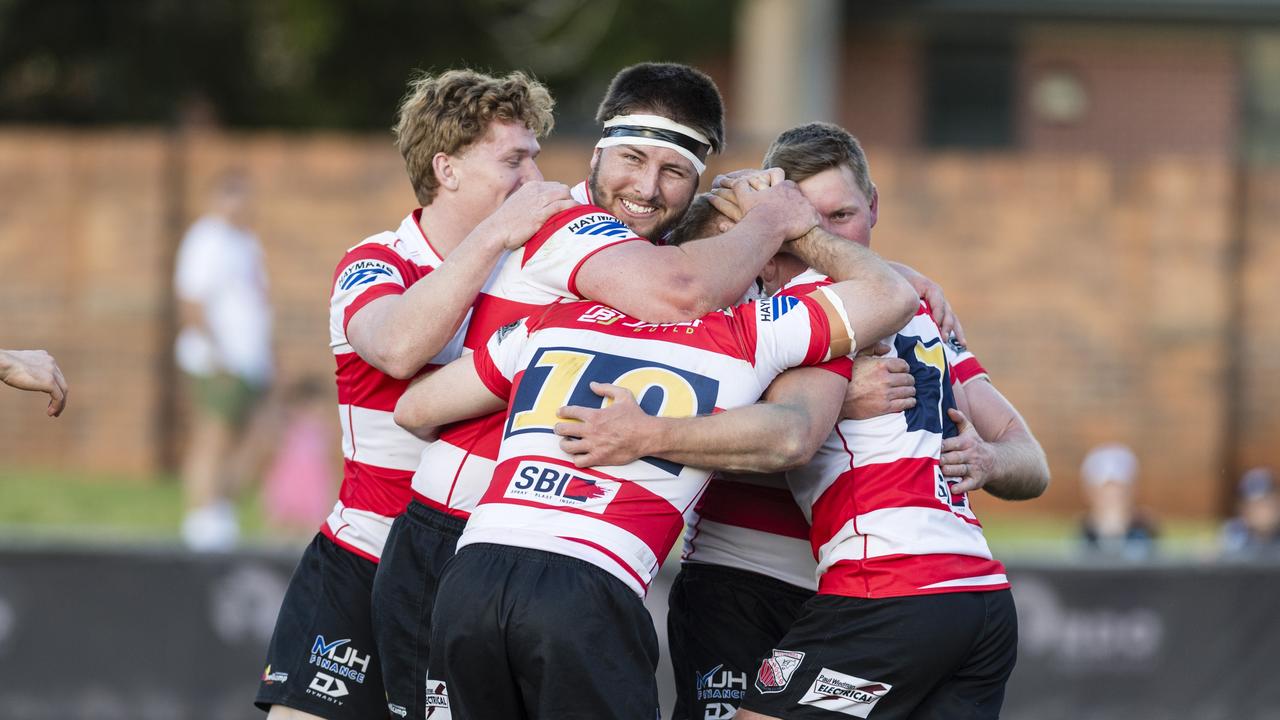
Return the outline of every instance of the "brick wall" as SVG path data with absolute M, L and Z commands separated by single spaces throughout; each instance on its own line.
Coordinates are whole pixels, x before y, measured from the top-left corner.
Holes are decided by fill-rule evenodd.
M 1047 447 L 1056 480 L 1039 511 L 1075 512 L 1080 503 L 1075 469 L 1091 444 L 1114 439 L 1131 443 L 1143 459 L 1142 501 L 1168 516 L 1212 513 L 1221 481 L 1224 353 L 1230 283 L 1223 265 L 1232 230 L 1233 187 L 1230 167 L 1198 155 L 1120 164 L 1102 155 L 928 155 L 872 145 L 867 147 L 882 199 L 874 246 L 886 255 L 912 264 L 944 283 L 965 324 L 974 349 Z M 230 165 L 247 169 L 256 191 L 256 226 L 263 240 L 271 277 L 282 380 L 333 372 L 327 345 L 326 304 L 333 265 L 343 250 L 373 232 L 394 227 L 414 201 L 397 156 L 385 139 L 334 135 L 205 135 L 179 144 L 161 132 L 79 133 L 8 129 L 0 134 L 0 262 L 6 274 L 0 292 L 0 347 L 45 347 L 55 354 L 72 384 L 71 405 L 62 419 L 45 419 L 38 396 L 0 392 L 0 455 L 7 465 L 50 465 L 73 469 L 143 472 L 156 469 L 180 413 L 162 414 L 182 400 L 171 385 L 170 264 L 180 232 L 198 213 L 211 179 Z M 1277 288 L 1280 173 L 1259 171 L 1252 178 L 1246 269 L 1245 408 L 1247 419 L 1236 451 L 1244 461 L 1279 464 L 1276 356 L 1280 334 L 1270 316 L 1280 300 Z M 549 145 L 540 162 L 548 177 L 574 183 L 586 174 L 587 146 L 564 142 Z M 718 166 L 755 164 L 762 148 L 743 148 Z

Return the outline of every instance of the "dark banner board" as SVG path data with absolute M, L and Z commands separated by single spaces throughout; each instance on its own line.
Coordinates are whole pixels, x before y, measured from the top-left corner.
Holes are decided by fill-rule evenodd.
M 217 556 L 165 550 L 70 550 L 26 548 L 0 551 L 0 718 L 19 720 L 256 720 L 265 716 L 250 705 L 279 605 L 297 558 L 293 553 L 249 552 Z M 1021 635 L 1018 664 L 1009 687 L 1003 717 L 1013 720 L 1173 720 L 1280 720 L 1280 565 L 1124 565 L 1093 567 L 1023 562 L 1011 564 Z M 652 590 L 649 600 L 661 636 L 670 567 Z M 659 680 L 669 698 L 670 680 L 665 665 Z

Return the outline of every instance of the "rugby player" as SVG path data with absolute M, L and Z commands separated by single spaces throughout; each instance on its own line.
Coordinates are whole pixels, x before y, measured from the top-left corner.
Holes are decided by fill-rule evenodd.
M 690 321 L 712 310 L 734 304 L 754 282 L 757 270 L 788 238 L 775 206 L 761 207 L 725 234 L 673 248 L 660 242 L 683 215 L 694 195 L 708 155 L 723 148 L 723 108 L 718 90 L 707 75 L 681 64 L 646 63 L 622 69 L 614 78 L 597 112 L 604 129 L 590 160 L 590 178 L 572 190 L 580 205 L 554 216 L 517 252 L 505 259 L 474 303 L 463 345 L 472 350 L 483 346 L 495 329 L 560 299 L 591 298 L 650 323 Z M 397 716 L 421 719 L 448 691 L 428 670 L 434 592 L 442 566 L 450 558 L 467 517 L 489 486 L 501 437 L 502 413 L 445 428 L 423 453 L 412 481 L 413 500 L 391 527 L 373 588 L 374 626 L 388 682 L 388 707 Z M 725 257 L 739 258 L 736 264 L 725 264 Z
M 633 388 L 651 413 L 680 417 L 753 403 L 775 375 L 788 366 L 816 364 L 847 353 L 857 339 L 877 340 L 913 313 L 919 299 L 906 281 L 863 246 L 821 241 L 815 213 L 790 182 L 757 191 L 738 181 L 735 196 L 752 208 L 745 217 L 768 207 L 788 236 L 805 235 L 791 247 L 841 281 L 803 296 L 747 304 L 682 323 L 648 324 L 598 302 L 558 303 L 496 333 L 485 347 L 421 380 L 400 399 L 396 421 L 416 431 L 507 406 L 494 479 L 478 503 L 440 582 L 432 631 L 431 673 L 448 683 L 448 706 L 455 718 L 590 717 L 652 719 L 657 709 L 657 639 L 641 598 L 683 528 L 685 516 L 705 486 L 709 472 L 649 459 L 587 473 L 576 469 L 552 432 L 558 408 L 569 399 L 592 397 L 590 386 L 603 381 Z
M 730 717 L 747 693 L 750 675 L 798 617 L 816 588 L 813 557 L 831 538 L 813 536 L 813 553 L 802 545 L 811 538 L 810 523 L 776 477 L 738 478 L 748 484 L 713 481 L 687 534 L 684 562 L 670 598 L 669 633 L 678 697 L 675 718 Z M 839 396 L 839 377 L 812 370 L 795 370 L 781 376 L 769 390 L 770 403 L 693 422 L 646 422 L 623 391 L 601 388 L 617 402 L 604 412 L 566 409 L 565 416 L 587 421 L 556 430 L 580 439 L 567 439 L 563 447 L 578 454 L 578 465 L 622 462 L 643 453 L 744 470 L 767 471 L 798 463 L 823 442 Z M 994 494 L 1012 499 L 1038 496 L 1049 479 L 1043 453 L 1015 409 L 992 386 L 977 361 L 961 348 L 953 348 L 954 379 L 969 391 L 974 424 L 958 414 L 945 418 L 959 423 L 963 431 L 943 442 L 942 471 L 959 482 L 947 492 L 957 498 L 984 485 Z M 879 204 L 861 149 L 847 132 L 827 124 L 810 124 L 782 134 L 766 156 L 766 166 L 782 166 L 822 214 L 824 227 L 852 241 L 867 244 Z M 880 382 L 853 388 L 843 414 L 864 420 L 887 409 L 905 409 L 918 415 L 924 409 L 896 394 L 905 384 L 937 404 L 937 374 L 897 346 L 892 359 L 859 358 L 854 369 L 872 367 Z M 816 478 L 810 488 L 835 476 L 835 463 L 850 465 L 844 442 L 868 437 L 868 424 L 846 421 L 844 437 L 834 433 L 811 464 L 793 474 L 797 478 Z M 773 289 L 788 283 L 802 287 L 819 279 L 792 258 L 781 256 L 766 268 L 764 281 Z M 886 450 L 881 444 L 903 433 L 878 429 L 856 454 L 884 461 Z M 879 587 L 874 594 L 915 594 L 918 589 L 909 585 L 888 591 Z M 858 485 L 876 485 L 873 469 L 859 472 Z M 893 527 L 898 540 L 912 535 L 914 527 Z M 989 556 L 984 544 L 974 544 L 968 551 Z M 793 383 L 800 371 L 810 374 L 804 383 Z M 895 701 L 914 691 L 898 691 Z
M 424 443 L 393 424 L 392 410 L 411 377 L 459 356 L 467 312 L 486 279 L 506 251 L 520 246 L 546 219 L 574 204 L 565 185 L 545 182 L 535 163 L 539 141 L 552 127 L 552 99 L 544 86 L 517 72 L 499 79 L 463 69 L 414 79 L 398 111 L 395 135 L 420 207 L 404 218 L 397 230 L 374 235 L 349 250 L 336 267 L 330 303 L 331 346 L 335 357 L 345 462 L 339 501 L 303 556 L 288 588 L 271 642 L 256 702 L 271 717 L 371 718 L 387 716 L 384 675 L 372 635 L 370 597 L 373 578 L 391 520 L 402 512 L 409 499 L 409 481 Z

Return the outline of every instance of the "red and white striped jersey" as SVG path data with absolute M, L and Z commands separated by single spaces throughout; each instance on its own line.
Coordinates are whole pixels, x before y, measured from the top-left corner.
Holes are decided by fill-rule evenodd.
M 575 281 L 578 269 L 591 255 L 615 244 L 642 240 L 611 214 L 588 203 L 585 182 L 572 189 L 574 198 L 584 204 L 553 216 L 520 250 L 516 250 L 500 265 L 492 285 L 477 298 L 464 344 L 468 351 L 482 347 L 499 327 L 533 314 L 552 302 L 580 298 Z M 430 507 L 461 517 L 467 517 L 485 492 L 493 475 L 501 435 L 502 413 L 443 427 L 438 438 L 423 451 L 412 481 L 413 498 Z
M 955 349 L 943 340 L 923 301 L 917 315 L 891 339 L 891 354 L 906 361 L 915 379 L 917 406 L 907 411 L 864 420 L 842 420 L 809 464 L 788 473 L 788 481 L 799 505 L 811 522 L 811 544 L 818 563 L 818 593 L 823 594 L 876 598 L 1007 588 L 1008 582 L 1003 565 L 993 558 L 966 494 L 954 495 L 939 466 L 942 439 L 957 432 L 946 411 L 954 406 L 950 353 Z
M 797 504 L 783 474 L 715 478 L 697 507 L 697 513 L 686 534 L 683 560 L 732 567 L 766 575 L 805 589 L 818 590 L 816 554 L 809 544 L 810 532 L 809 517 Z M 950 342 L 945 351 L 953 369 L 952 382 L 962 384 L 988 376 L 975 356 L 962 346 Z M 855 421 L 843 421 L 807 466 L 791 473 L 793 477 L 803 476 L 818 464 L 829 463 L 827 456 L 838 457 L 845 451 L 839 433 L 841 428 L 856 432 Z M 780 293 L 790 295 L 803 294 L 829 282 L 826 277 L 809 269 L 792 280 Z M 832 369 L 844 373 L 833 364 Z
M 346 339 L 347 323 L 355 313 L 376 298 L 400 294 L 444 262 L 420 229 L 420 208 L 406 217 L 396 231 L 379 233 L 348 250 L 335 270 L 330 306 L 331 347 L 335 356 L 340 421 L 343 435 L 344 475 L 338 501 L 320 531 L 345 549 L 376 562 L 380 556 L 392 520 L 404 510 L 410 498 L 410 480 L 426 443 L 394 424 L 393 413 L 397 401 L 410 382 L 384 374 L 360 358 Z M 424 370 L 444 364 L 461 355 L 466 321 L 445 348 L 425 366 Z
M 685 525 L 689 511 L 706 486 L 709 471 L 646 457 L 626 465 L 578 469 L 553 432 L 562 405 L 600 407 L 603 401 L 589 389 L 592 382 L 611 383 L 631 390 L 646 413 L 677 418 L 701 415 L 754 402 L 778 373 L 790 366 L 815 364 L 828 360 L 834 346 L 838 355 L 847 352 L 853 340 L 843 308 L 834 294 L 824 287 L 803 298 L 779 297 L 709 314 L 691 322 L 668 324 L 644 323 L 598 303 L 580 302 L 557 304 L 527 320 L 501 329 L 475 356 L 476 370 L 495 395 L 509 399 L 495 474 L 466 526 L 458 547 L 484 542 L 533 548 L 575 557 L 599 566 L 643 595 Z

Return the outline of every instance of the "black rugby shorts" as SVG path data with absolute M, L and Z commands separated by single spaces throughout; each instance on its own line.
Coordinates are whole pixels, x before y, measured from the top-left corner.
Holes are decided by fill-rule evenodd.
M 255 704 L 264 711 L 277 704 L 333 720 L 360 720 L 387 715 L 382 676 L 373 637 L 370 615 L 371 591 L 376 563 L 341 548 L 323 534 L 317 534 L 305 551 L 287 589 L 270 644 Z
M 465 520 L 413 501 L 402 515 L 396 518 L 390 530 L 373 584 L 373 630 L 383 671 L 387 708 L 392 715 L 410 720 L 425 720 L 427 711 L 426 698 L 430 693 L 428 670 L 430 623 L 439 579 L 445 565 L 455 552 L 457 541 L 465 525 Z
M 953 720 L 998 719 L 1006 684 L 1017 658 L 1017 620 L 1011 593 L 1007 590 L 955 593 L 881 599 L 818 595 L 806 604 L 804 614 L 757 669 L 743 707 L 766 715 L 789 718 L 830 719 L 840 715 L 877 720 L 924 719 Z
M 800 616 L 804 603 L 814 596 L 813 592 L 755 572 L 709 564 L 692 562 L 683 564 L 673 583 L 668 599 L 668 642 L 675 679 L 676 703 L 671 720 L 718 720 L 732 717 L 743 700 L 762 659 L 766 657 Z
M 453 720 L 518 720 L 522 718 L 555 718 L 559 720 L 655 720 L 659 713 L 655 674 L 659 651 L 652 620 L 641 599 L 623 582 L 593 564 L 566 555 L 503 545 L 477 543 L 461 548 L 446 568 L 438 591 L 432 625 L 430 677 L 437 679 L 434 702 L 449 707 Z

